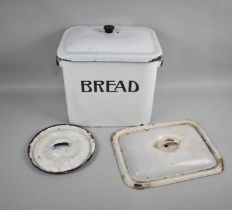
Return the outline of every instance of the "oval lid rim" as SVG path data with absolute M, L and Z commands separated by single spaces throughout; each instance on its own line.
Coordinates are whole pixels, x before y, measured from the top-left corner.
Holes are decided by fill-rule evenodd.
M 60 123 L 62 124 L 55 124 L 44 128 L 36 133 L 33 137 L 29 143 L 27 147 L 27 154 L 28 158 L 33 166 L 38 169 L 38 170 L 49 174 L 53 174 L 57 175 L 70 173 L 79 169 L 83 167 L 91 160 L 95 153 L 96 147 L 95 139 L 92 134 L 92 133 L 82 126 L 74 124 L 64 123 Z M 79 166 L 63 171 L 55 171 L 57 172 L 47 170 L 42 168 L 37 164 L 34 161 L 32 156 L 31 156 L 33 152 L 32 150 L 34 145 L 32 144 L 36 143 L 35 140 L 40 134 L 49 130 L 57 127 L 61 127 L 62 126 L 67 126 L 74 127 L 78 128 L 82 130 L 87 134 L 90 135 L 90 139 L 89 137 L 88 140 L 92 146 L 92 147 L 89 152 L 89 157 L 83 162 Z

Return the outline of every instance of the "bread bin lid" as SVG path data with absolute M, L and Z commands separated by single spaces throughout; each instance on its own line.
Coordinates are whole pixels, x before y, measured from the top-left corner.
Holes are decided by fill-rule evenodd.
M 95 141 L 91 133 L 84 129 L 75 125 L 65 124 L 59 124 L 61 125 L 56 125 L 46 128 L 41 131 L 33 138 L 28 147 L 28 156 L 34 166 L 39 169 L 45 172 L 50 173 L 57 174 L 68 173 L 74 170 L 79 168 L 87 163 L 92 157 L 94 153 L 95 149 Z
M 190 120 L 179 120 L 177 121 L 144 125 L 145 126 L 131 127 L 122 129 L 116 132 L 112 136 L 112 143 L 121 174 L 123 180 L 127 186 L 137 189 L 141 189 L 160 186 L 210 175 L 221 173 L 223 169 L 223 159 L 209 138 L 201 127 L 197 122 Z
M 159 42 L 155 32 L 149 28 L 144 27 L 120 26 L 107 25 L 103 26 L 77 26 L 67 29 L 64 33 L 57 51 L 57 56 L 58 60 L 63 60 L 76 62 L 77 61 L 85 61 L 89 62 L 93 61 L 106 62 L 139 62 L 162 61 L 162 50 Z

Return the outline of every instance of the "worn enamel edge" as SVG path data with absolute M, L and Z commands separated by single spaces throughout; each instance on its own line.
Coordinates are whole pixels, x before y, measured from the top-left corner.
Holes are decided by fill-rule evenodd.
M 34 136 L 30 142 L 27 148 L 27 155 L 32 165 L 39 170 L 46 173 L 51 174 L 55 174 L 57 175 L 62 174 L 66 174 L 74 171 L 78 169 L 83 167 L 86 163 L 90 161 L 90 160 L 94 155 L 96 146 L 94 137 L 93 136 L 90 132 L 81 126 L 72 124 L 56 124 L 51 126 L 50 126 L 43 129 L 34 135 Z M 91 149 L 90 153 L 87 159 L 80 165 L 72 169 L 64 171 L 54 172 L 45 170 L 39 167 L 34 161 L 31 154 L 31 147 L 35 138 L 41 133 L 50 128 L 58 126 L 62 126 L 65 125 L 77 127 L 81 128 L 86 131 L 86 135 L 87 133 L 91 139 L 90 138 Z
M 125 184 L 129 187 L 136 189 L 142 189 L 156 187 L 184 181 L 202 177 L 217 174 L 222 172 L 224 168 L 223 159 L 216 148 L 214 146 L 209 138 L 197 122 L 192 120 L 179 120 L 177 121 L 167 122 L 147 125 L 135 127 L 130 127 L 119 130 L 112 134 L 112 144 L 118 164 L 120 170 L 121 176 Z M 119 143 L 119 139 L 121 135 L 128 134 L 137 131 L 144 130 L 148 130 L 165 126 L 178 125 L 182 124 L 186 124 L 190 125 L 196 129 L 199 134 L 205 142 L 210 151 L 213 155 L 216 161 L 216 166 L 212 168 L 191 173 L 187 174 L 181 174 L 177 176 L 163 179 L 145 182 L 138 182 L 130 177 L 127 167 L 125 163 L 124 159 Z

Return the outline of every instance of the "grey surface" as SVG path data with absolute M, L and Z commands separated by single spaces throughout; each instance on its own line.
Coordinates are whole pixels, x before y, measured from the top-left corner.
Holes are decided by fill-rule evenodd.
M 232 30 L 231 26 L 232 10 L 232 1 L 218 1 L 214 0 L 200 1 L 176 1 L 124 1 L 120 0 L 116 1 L 106 0 L 92 1 L 68 0 L 64 1 L 44 0 L 0 0 L 0 24 L 1 28 L 0 45 L 0 131 L 1 135 L 0 160 L 0 210 L 27 209 L 78 209 L 83 210 L 97 209 L 101 210 L 108 209 L 199 209 L 206 210 L 231 209 L 232 203 L 231 199 L 232 189 L 231 175 L 232 169 L 232 157 L 231 153 L 232 143 L 231 125 L 232 89 L 232 58 Z M 40 172 L 31 165 L 27 158 L 26 152 L 28 143 L 37 132 L 45 127 L 55 124 L 68 122 L 64 94 L 62 75 L 55 65 L 56 49 L 64 29 L 73 25 L 105 24 L 106 23 L 129 25 L 144 25 L 155 29 L 164 51 L 165 62 L 163 67 L 158 73 L 158 77 L 153 116 L 153 122 L 161 122 L 187 118 L 196 120 L 202 125 L 221 153 L 225 161 L 225 170 L 222 174 L 143 191 L 133 190 L 125 186 L 121 179 L 111 145 L 110 138 L 112 132 L 120 128 L 90 128 L 97 141 L 97 150 L 95 158 L 83 169 L 67 175 L 50 175 Z

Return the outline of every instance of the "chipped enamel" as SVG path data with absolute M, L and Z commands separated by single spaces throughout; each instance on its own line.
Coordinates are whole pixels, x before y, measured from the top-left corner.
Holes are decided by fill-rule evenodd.
M 79 167 L 87 161 L 93 155 L 95 148 L 95 144 L 93 139 L 90 133 L 80 127 L 68 125 L 58 125 L 47 129 L 40 132 L 32 141 L 29 148 L 29 156 L 33 164 L 38 167 L 42 170 L 47 172 L 56 173 L 63 173 L 74 169 Z
M 221 172 L 222 170 L 222 159 L 206 135 L 194 121 L 180 121 L 128 128 L 117 132 L 113 135 L 113 144 L 120 169 L 124 180 L 128 186 L 138 188 L 153 187 L 190 179 Z

